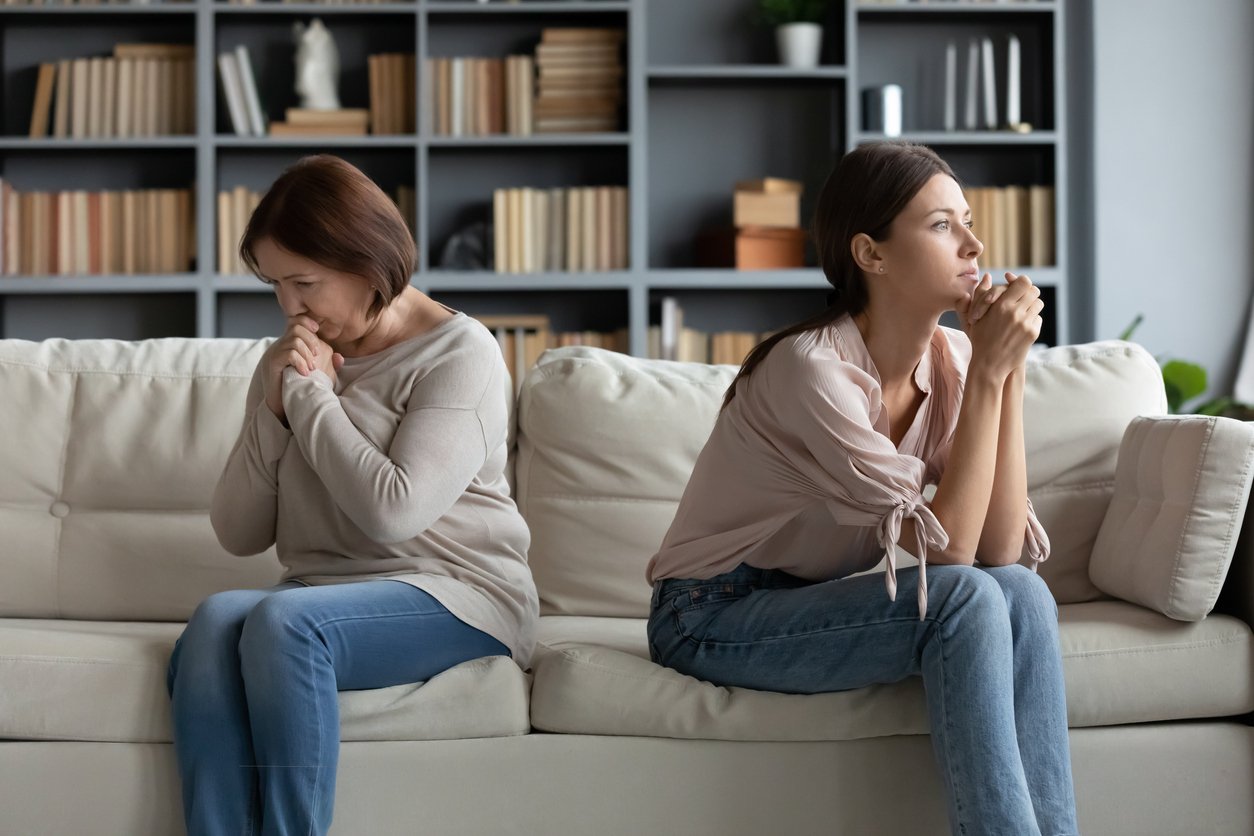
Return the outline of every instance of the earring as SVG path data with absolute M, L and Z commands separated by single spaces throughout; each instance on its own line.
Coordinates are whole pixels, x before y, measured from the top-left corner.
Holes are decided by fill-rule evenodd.
M 879 269 L 880 274 L 885 272 L 885 269 L 882 265 Z

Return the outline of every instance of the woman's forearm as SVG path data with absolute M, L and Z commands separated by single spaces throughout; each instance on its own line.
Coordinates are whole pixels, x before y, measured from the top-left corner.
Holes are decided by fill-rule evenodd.
M 949 544 L 942 552 L 929 554 L 929 562 L 971 565 L 975 560 L 992 494 L 997 461 L 1005 379 L 974 363 L 969 371 L 949 459 L 931 503 L 931 509 L 949 536 Z M 909 549 L 911 544 L 903 538 L 903 546 Z
M 1020 366 L 1007 377 L 1003 391 L 995 473 L 986 519 L 979 541 L 976 558 L 980 563 L 991 566 L 1006 565 L 1018 561 L 1022 551 L 1027 521 L 1027 484 L 1023 421 L 1024 368 Z

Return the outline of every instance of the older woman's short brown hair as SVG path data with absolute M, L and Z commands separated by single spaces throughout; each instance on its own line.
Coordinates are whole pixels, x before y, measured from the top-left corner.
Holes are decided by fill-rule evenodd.
M 416 244 L 396 204 L 364 173 L 339 157 L 324 154 L 304 157 L 284 171 L 269 189 L 250 218 L 240 243 L 240 257 L 254 274 L 261 275 L 253 250 L 257 243 L 267 237 L 282 248 L 325 267 L 364 278 L 376 292 L 367 314 L 372 319 L 408 286 L 416 265 Z

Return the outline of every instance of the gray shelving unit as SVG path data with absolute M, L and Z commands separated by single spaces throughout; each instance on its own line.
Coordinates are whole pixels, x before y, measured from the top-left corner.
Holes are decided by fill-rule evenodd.
M 420 264 L 412 282 L 421 290 L 472 313 L 545 312 L 559 329 L 630 329 L 632 353 L 644 354 L 648 327 L 663 295 L 679 296 L 688 322 L 697 328 L 767 330 L 801 318 L 822 305 L 827 285 L 818 269 L 748 272 L 696 268 L 691 244 L 701 226 L 729 222 L 733 183 L 767 174 L 804 181 L 803 217 L 808 217 L 822 181 L 842 153 L 875 136 L 861 131 L 860 89 L 894 81 L 905 88 L 907 137 L 936 147 L 969 185 L 1052 184 L 1056 189 L 1057 266 L 1029 271 L 1053 298 L 1046 339 L 1065 343 L 1071 334 L 1067 280 L 1065 103 L 1062 1 L 878 5 L 834 2 L 826 27 L 822 67 L 804 72 L 777 66 L 772 33 L 750 23 L 754 0 L 527 0 L 516 3 L 432 0 L 366 6 L 260 3 L 251 7 L 196 0 L 152 6 L 0 7 L 4 118 L 0 147 L 0 174 L 20 189 L 196 187 L 198 269 L 182 276 L 0 277 L 0 337 L 258 336 L 277 333 L 282 321 L 266 286 L 249 277 L 216 275 L 216 191 L 240 185 L 263 190 L 284 167 L 308 152 L 335 152 L 361 168 L 389 191 L 402 184 L 416 188 Z M 321 16 L 341 49 L 341 98 L 347 107 L 367 106 L 366 54 L 389 51 L 415 52 L 420 77 L 428 57 L 465 55 L 496 56 L 531 50 L 545 26 L 621 26 L 627 30 L 625 127 L 622 133 L 458 138 L 432 136 L 423 124 L 416 135 L 302 139 L 239 138 L 232 134 L 217 86 L 215 55 L 238 44 L 248 45 L 269 117 L 294 104 L 291 23 Z M 118 41 L 186 42 L 196 44 L 197 133 L 193 136 L 121 140 L 26 140 L 39 62 L 106 52 Z M 500 275 L 439 270 L 438 253 L 454 229 L 489 216 L 493 188 L 574 185 L 626 185 L 630 187 L 629 269 L 609 273 Z M 938 81 L 946 40 L 1012 32 L 1024 43 L 1024 116 L 1037 127 L 1032 134 L 940 131 Z

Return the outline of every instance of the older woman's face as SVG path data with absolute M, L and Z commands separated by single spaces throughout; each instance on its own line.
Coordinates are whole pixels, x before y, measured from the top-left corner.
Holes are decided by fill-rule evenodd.
M 359 340 L 370 326 L 365 315 L 375 295 L 368 283 L 360 277 L 332 270 L 282 248 L 266 237 L 254 246 L 254 255 L 260 269 L 260 278 L 274 288 L 278 303 L 288 319 L 301 315 L 309 316 L 319 324 L 318 336 L 331 345 Z

